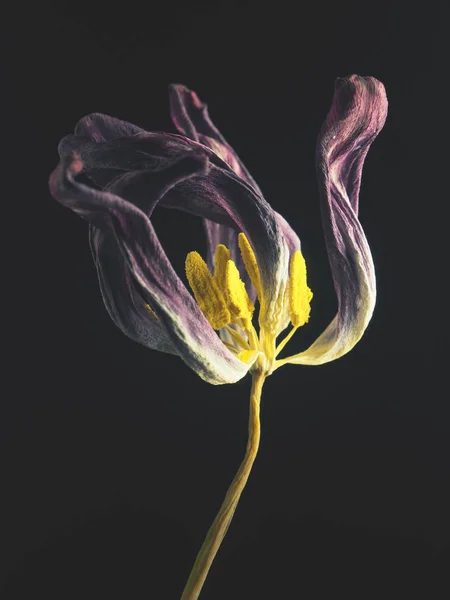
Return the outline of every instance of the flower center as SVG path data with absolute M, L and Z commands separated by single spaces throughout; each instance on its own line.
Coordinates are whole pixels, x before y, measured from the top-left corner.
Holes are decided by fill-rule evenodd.
M 226 246 L 219 244 L 216 249 L 214 257 L 214 274 L 211 273 L 206 263 L 197 251 L 189 252 L 186 258 L 186 275 L 195 298 L 202 312 L 214 329 L 218 330 L 222 341 L 231 352 L 245 363 L 252 364 L 251 370 L 258 368 L 270 373 L 276 357 L 290 339 L 296 330 L 309 321 L 310 303 L 313 295 L 307 284 L 305 259 L 299 250 L 293 253 L 290 264 L 290 276 L 286 287 L 284 304 L 289 313 L 289 318 L 293 327 L 284 340 L 276 347 L 276 335 L 272 334 L 269 341 L 267 332 L 261 327 L 259 336 L 252 322 L 255 307 L 242 280 L 238 269 L 231 257 L 230 252 Z M 239 246 L 246 271 L 256 291 L 257 299 L 261 302 L 264 296 L 258 264 L 252 248 L 245 235 L 241 232 L 238 237 Z M 275 352 L 268 350 L 275 347 Z

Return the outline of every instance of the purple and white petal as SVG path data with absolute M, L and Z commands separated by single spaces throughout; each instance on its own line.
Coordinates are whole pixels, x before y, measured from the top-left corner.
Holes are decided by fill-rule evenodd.
M 316 159 L 320 190 L 323 227 L 338 304 L 338 311 L 332 322 L 313 344 L 305 351 L 282 361 L 298 364 L 322 364 L 338 358 L 350 351 L 362 336 L 372 316 L 376 298 L 376 285 L 374 265 L 367 240 L 358 218 L 358 200 L 363 163 L 370 146 L 385 123 L 388 105 L 384 87 L 379 81 L 371 77 L 352 76 L 337 80 L 332 106 L 318 138 Z
M 148 309 L 140 291 L 140 286 L 133 277 L 123 256 L 113 234 L 109 230 L 99 229 L 90 224 L 90 245 L 97 271 L 102 295 L 107 310 L 113 321 L 127 336 L 149 348 L 178 355 L 170 339 L 167 332 L 158 319 Z M 165 170 L 156 172 L 136 171 L 127 172 L 109 183 L 104 190 L 123 197 L 122 192 L 127 191 L 127 200 L 146 209 L 149 204 L 153 208 L 171 187 L 200 172 L 208 172 L 207 158 L 201 153 L 190 152 Z
M 83 170 L 82 160 L 68 158 L 61 162 L 50 177 L 50 188 L 53 196 L 64 205 L 88 220 L 96 227 L 110 232 L 114 237 L 131 274 L 139 285 L 141 295 L 153 307 L 175 350 L 188 365 L 206 381 L 215 384 L 231 383 L 239 380 L 247 373 L 249 366 L 237 359 L 226 348 L 201 312 L 197 304 L 173 269 L 158 239 L 150 220 L 139 208 L 110 192 L 96 190 L 75 180 L 75 176 Z
M 148 348 L 173 354 L 178 354 L 173 345 L 166 331 L 155 314 L 149 311 L 146 306 L 147 303 L 140 292 L 140 287 L 134 279 L 123 256 L 112 232 L 106 232 L 91 225 L 89 229 L 89 235 L 90 245 L 97 271 L 102 297 L 108 313 L 118 328 L 130 338 Z
M 288 249 L 280 220 L 265 199 L 250 185 L 229 169 L 221 159 L 203 145 L 179 135 L 146 133 L 99 144 L 78 136 L 67 136 L 62 141 L 59 148 L 62 158 L 69 157 L 76 151 L 88 174 L 101 185 L 105 185 L 104 172 L 108 172 L 106 186 L 121 186 L 121 196 L 138 205 L 149 216 L 156 202 L 161 201 L 161 206 L 182 210 L 245 233 L 256 254 L 261 274 L 264 297 L 261 303 L 260 322 L 273 322 L 285 289 L 288 273 Z M 162 196 L 152 193 L 153 179 L 158 180 L 158 172 L 164 181 L 164 173 L 184 159 L 195 156 L 200 153 L 206 154 L 210 162 L 208 173 L 183 180 Z M 133 193 L 128 195 L 127 185 L 133 186 Z M 109 177 L 109 172 L 115 172 L 115 177 Z M 135 196 L 141 198 L 141 202 L 134 201 Z

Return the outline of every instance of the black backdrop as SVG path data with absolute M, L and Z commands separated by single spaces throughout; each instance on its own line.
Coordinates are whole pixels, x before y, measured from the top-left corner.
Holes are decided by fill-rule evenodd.
M 3 136 L 7 165 L 2 173 L 6 267 L 3 272 L 5 375 L 1 406 L 2 599 L 179 598 L 195 555 L 243 455 L 246 442 L 249 382 L 216 387 L 204 383 L 176 357 L 149 351 L 130 341 L 115 328 L 103 307 L 88 246 L 86 224 L 51 198 L 46 184 L 57 161 L 57 143 L 85 113 L 97 111 L 123 118 L 151 130 L 171 130 L 166 89 L 172 81 L 186 84 L 208 103 L 213 120 L 243 159 L 270 203 L 291 223 L 301 238 L 314 294 L 312 319 L 291 344 L 298 352 L 324 328 L 336 308 L 321 228 L 314 162 L 315 139 L 331 102 L 335 77 L 356 73 L 375 76 L 385 84 L 390 104 L 387 124 L 369 152 L 363 175 L 360 216 L 371 246 L 378 277 L 378 301 L 374 317 L 361 343 L 346 357 L 322 367 L 285 366 L 266 382 L 262 406 L 262 445 L 252 475 L 203 591 L 201 599 L 287 598 L 312 599 L 447 598 L 450 556 L 448 400 L 445 391 L 443 313 L 440 308 L 446 272 L 444 246 L 437 229 L 444 216 L 439 205 L 446 193 L 436 187 L 440 132 L 436 127 L 442 16 L 432 1 L 418 8 L 397 2 L 308 4 L 242 2 L 161 4 L 147 3 L 48 3 L 6 9 L 3 22 Z M 169 255 L 180 274 L 188 250 L 204 251 L 201 224 L 195 218 L 163 210 L 155 212 L 155 224 Z

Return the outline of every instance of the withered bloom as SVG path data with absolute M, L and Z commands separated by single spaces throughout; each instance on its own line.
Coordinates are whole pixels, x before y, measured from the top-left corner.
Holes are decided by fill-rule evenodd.
M 205 380 L 213 384 L 234 383 L 251 371 L 253 380 L 251 399 L 249 442 L 246 456 L 198 556 L 181 600 L 197 598 L 210 566 L 230 522 L 255 457 L 259 441 L 259 403 L 263 379 L 285 363 L 317 365 L 337 359 L 352 349 L 366 330 L 374 309 L 376 294 L 375 274 L 370 249 L 358 218 L 358 202 L 363 164 L 370 146 L 384 125 L 387 113 L 387 101 L 383 85 L 374 78 L 354 75 L 337 81 L 332 105 L 318 138 L 316 156 L 323 228 L 338 304 L 337 315 L 309 349 L 283 359 L 277 357 L 296 330 L 309 320 L 312 293 L 306 280 L 306 267 L 297 235 L 283 217 L 271 208 L 242 162 L 209 118 L 207 108 L 194 92 L 181 85 L 170 86 L 171 115 L 179 134 L 148 132 L 132 124 L 101 114 L 90 114 L 79 121 L 73 135 L 66 136 L 59 145 L 61 161 L 49 179 L 52 196 L 89 222 L 90 242 L 105 305 L 113 321 L 127 336 L 151 349 L 177 354 Z M 190 213 L 202 217 L 207 240 L 206 262 L 195 250 L 186 257 L 186 274 L 193 296 L 172 267 L 151 222 L 152 213 L 157 205 Z M 76 178 L 83 172 L 93 183 L 87 186 Z M 253 317 L 256 302 L 259 306 L 258 326 L 254 328 Z M 281 341 L 276 340 L 291 323 L 291 329 Z

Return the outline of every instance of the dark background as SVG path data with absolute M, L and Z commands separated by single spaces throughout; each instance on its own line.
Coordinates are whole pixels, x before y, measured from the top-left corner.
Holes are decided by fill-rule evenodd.
M 7 243 L 3 299 L 12 306 L 4 312 L 3 332 L 11 332 L 1 406 L 1 596 L 2 600 L 115 598 L 175 600 L 179 598 L 196 554 L 245 452 L 250 380 L 218 388 L 205 383 L 176 357 L 149 351 L 127 339 L 110 321 L 101 299 L 87 240 L 87 224 L 51 199 L 46 182 L 58 159 L 56 145 L 86 113 L 98 111 L 128 120 L 150 130 L 171 130 L 166 87 L 172 82 L 185 83 L 207 102 L 214 122 L 243 159 L 271 204 L 290 222 L 302 240 L 314 296 L 311 321 L 289 345 L 298 352 L 325 328 L 336 308 L 321 227 L 314 163 L 315 138 L 330 106 L 335 78 L 353 73 L 375 76 L 385 84 L 390 105 L 387 124 L 370 151 L 364 169 L 360 216 L 372 249 L 378 277 L 378 301 L 374 317 L 361 343 L 346 357 L 322 367 L 285 366 L 266 382 L 262 406 L 262 444 L 252 475 L 203 591 L 201 600 L 274 598 L 325 599 L 448 598 L 450 553 L 449 418 L 445 365 L 441 282 L 448 269 L 438 228 L 444 217 L 436 167 L 439 153 L 438 100 L 443 17 L 437 4 L 340 2 L 312 4 L 241 2 L 160 3 L 49 3 L 9 8 L 3 21 L 3 145 L 8 157 L 3 175 L 4 207 L 13 211 L 3 222 L 2 237 Z M 179 212 L 156 212 L 156 229 L 180 274 L 188 250 L 205 251 L 200 222 Z

